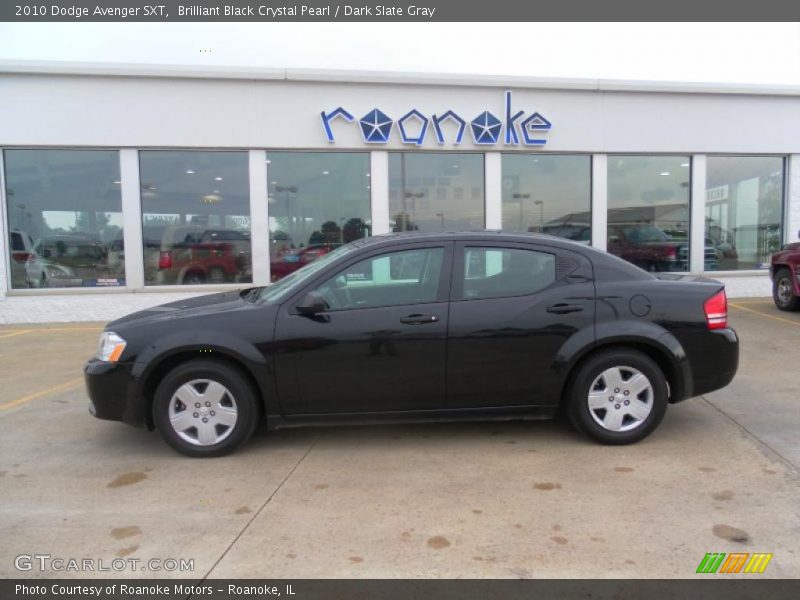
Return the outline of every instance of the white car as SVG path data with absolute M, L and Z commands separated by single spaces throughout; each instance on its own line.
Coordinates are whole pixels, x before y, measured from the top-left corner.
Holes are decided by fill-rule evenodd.
M 11 280 L 13 289 L 32 287 L 29 272 L 29 265 L 36 261 L 36 255 L 34 250 L 35 244 L 33 239 L 28 233 L 17 230 L 10 231 L 11 261 Z

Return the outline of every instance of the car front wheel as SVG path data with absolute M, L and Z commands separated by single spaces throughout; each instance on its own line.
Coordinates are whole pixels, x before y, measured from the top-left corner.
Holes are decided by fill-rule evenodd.
M 238 370 L 222 362 L 211 360 L 195 360 L 180 365 L 168 374 L 158 386 L 154 397 L 153 416 L 157 428 L 167 443 L 180 453 L 193 457 L 210 457 L 228 454 L 248 440 L 256 427 L 258 411 L 255 392 Z
M 618 445 L 634 443 L 643 439 L 655 430 L 666 412 L 668 392 L 667 383 L 663 373 L 657 364 L 641 352 L 628 349 L 615 349 L 602 352 L 589 357 L 579 368 L 574 378 L 566 399 L 569 419 L 576 428 L 593 440 L 603 444 Z
M 780 310 L 787 311 L 795 311 L 800 305 L 800 299 L 794 295 L 791 276 L 791 272 L 785 268 L 777 271 L 774 278 L 773 287 L 773 299 L 775 304 Z

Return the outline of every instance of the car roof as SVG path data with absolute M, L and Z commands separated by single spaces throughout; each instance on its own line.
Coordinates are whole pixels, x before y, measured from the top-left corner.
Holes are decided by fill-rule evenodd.
M 375 245 L 390 245 L 395 243 L 439 241 L 491 241 L 502 242 L 535 243 L 539 242 L 570 249 L 586 249 L 585 245 L 557 236 L 541 233 L 519 232 L 507 232 L 500 230 L 477 230 L 470 231 L 421 232 L 417 231 L 381 234 L 357 240 L 354 244 L 365 247 Z

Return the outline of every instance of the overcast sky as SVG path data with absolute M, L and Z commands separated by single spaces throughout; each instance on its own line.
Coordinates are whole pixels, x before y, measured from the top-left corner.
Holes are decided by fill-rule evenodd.
M 800 85 L 800 23 L 735 24 L 626 24 L 424 23 L 225 24 L 109 24 L 84 23 L 4 24 L 0 24 L 0 59 L 185 64 L 444 72 L 507 75 L 752 83 Z

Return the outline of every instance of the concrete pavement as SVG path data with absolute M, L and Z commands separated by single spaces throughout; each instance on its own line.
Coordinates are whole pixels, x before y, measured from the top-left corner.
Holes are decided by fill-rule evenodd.
M 740 374 L 727 389 L 671 407 L 659 431 L 639 445 L 618 448 L 593 445 L 559 422 L 454 424 L 335 428 L 260 432 L 241 452 L 217 460 L 189 460 L 176 455 L 153 433 L 90 418 L 79 375 L 82 362 L 94 352 L 99 324 L 0 327 L 0 332 L 0 576 L 83 576 L 76 572 L 18 572 L 13 563 L 19 554 L 101 559 L 194 559 L 193 572 L 105 572 L 98 575 L 206 577 L 691 577 L 706 552 L 772 552 L 775 556 L 762 577 L 800 577 L 800 488 L 800 413 L 790 365 L 800 339 L 800 314 L 779 313 L 768 301 L 738 300 L 731 306 L 732 321 L 743 339 Z

